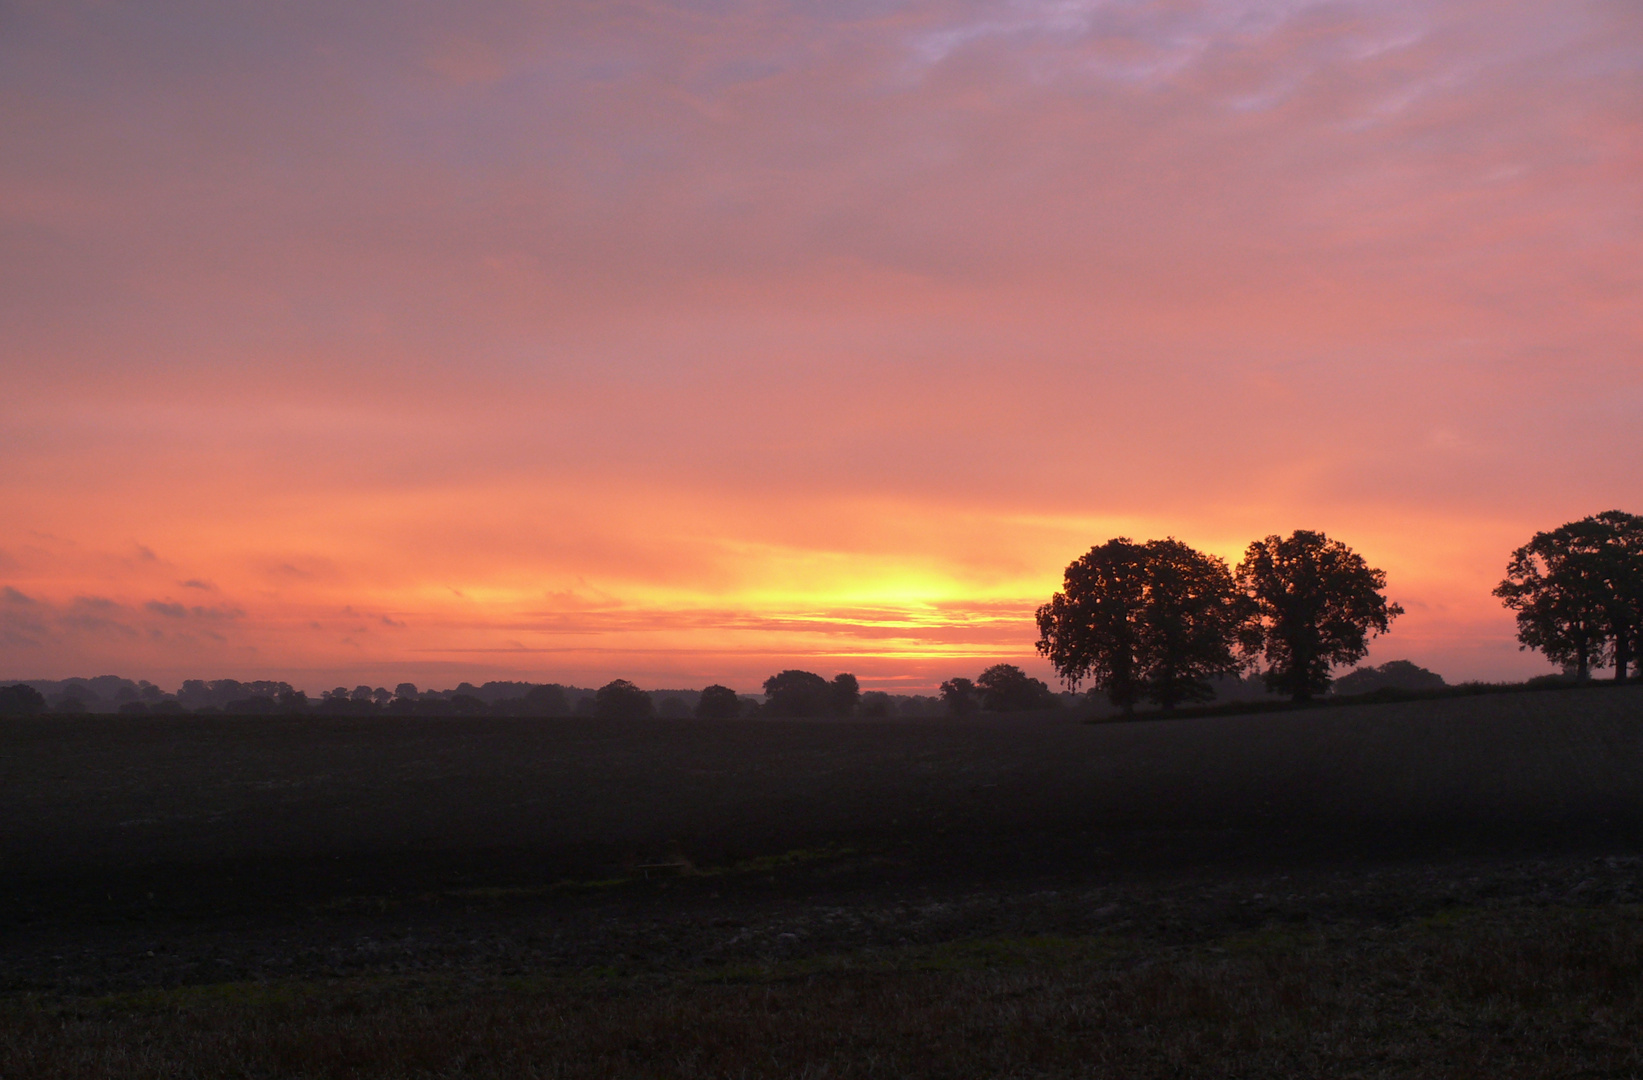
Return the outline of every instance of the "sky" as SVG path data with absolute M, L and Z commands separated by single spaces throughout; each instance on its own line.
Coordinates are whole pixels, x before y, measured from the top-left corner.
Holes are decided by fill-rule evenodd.
M 1073 558 L 1111 537 L 1174 537 L 1234 562 L 1252 539 L 1302 528 L 1326 531 L 1382 569 L 1405 612 L 1367 660 L 1411 659 L 1454 680 L 1519 678 L 1547 670 L 1491 594 L 1511 551 L 1538 530 L 1611 507 L 1643 513 L 1643 6 L 1632 0 L 1023 0 L 376 3 L 0 2 L 0 677 L 281 678 L 302 686 L 516 680 L 753 690 L 777 670 L 854 671 L 865 688 L 912 692 L 1007 661 L 1048 679 L 1032 620 Z

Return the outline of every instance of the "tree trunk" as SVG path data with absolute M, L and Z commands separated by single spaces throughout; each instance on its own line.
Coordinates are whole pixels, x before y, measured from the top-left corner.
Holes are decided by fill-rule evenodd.
M 1629 664 L 1632 658 L 1631 651 L 1631 638 L 1627 631 L 1623 629 L 1616 633 L 1614 651 L 1615 681 L 1621 683 L 1627 682 Z

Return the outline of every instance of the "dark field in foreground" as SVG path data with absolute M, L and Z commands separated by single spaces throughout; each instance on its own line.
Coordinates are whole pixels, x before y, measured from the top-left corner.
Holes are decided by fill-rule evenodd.
M 1064 716 L 941 721 L 643 722 L 146 719 L 31 720 L 0 725 L 0 1075 L 886 1075 L 1635 1075 L 1643 996 L 1643 687 L 1429 701 L 1290 714 L 1086 726 Z
M 510 979 L 478 984 L 424 978 L 239 984 L 62 1000 L 13 1000 L 0 1006 L 0 1075 L 19 1078 L 304 1077 L 308 1076 L 891 1077 L 1059 1076 L 1145 1077 L 1412 1076 L 1511 1078 L 1638 1075 L 1643 935 L 1636 908 L 1613 911 L 1450 911 L 1391 930 L 1270 929 L 1195 948 L 1157 947 L 1119 937 L 995 939 L 824 965 L 781 965 L 644 980 L 609 977 Z

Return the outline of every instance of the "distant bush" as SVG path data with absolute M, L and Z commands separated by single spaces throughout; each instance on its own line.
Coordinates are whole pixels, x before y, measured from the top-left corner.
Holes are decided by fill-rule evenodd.
M 1532 689 L 1547 689 L 1579 686 L 1589 682 L 1589 678 L 1585 678 L 1575 673 L 1564 672 L 1541 675 L 1533 677 L 1527 680 L 1524 685 Z
M 1370 693 L 1384 689 L 1393 689 L 1417 691 L 1441 689 L 1447 685 L 1440 675 L 1406 660 L 1393 660 L 1376 667 L 1361 667 L 1333 681 L 1330 692 L 1337 695 L 1350 695 Z
M 740 700 L 734 690 L 722 685 L 715 684 L 707 687 L 701 692 L 695 711 L 696 717 L 706 719 L 730 719 L 739 716 L 742 708 Z
M 40 712 L 45 708 L 45 698 L 39 691 L 24 684 L 16 684 L 8 687 L 0 687 L 0 715 L 28 715 Z
M 633 719 L 651 717 L 654 711 L 650 696 L 628 680 L 616 679 L 602 687 L 596 693 L 594 699 L 595 715 L 602 719 Z

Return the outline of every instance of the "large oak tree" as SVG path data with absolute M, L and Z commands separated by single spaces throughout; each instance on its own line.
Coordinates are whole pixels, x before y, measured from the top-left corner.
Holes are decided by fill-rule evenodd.
M 1086 679 L 1128 713 L 1143 698 L 1169 709 L 1178 703 L 1213 698 L 1209 677 L 1237 672 L 1243 664 L 1236 652 L 1250 610 L 1225 563 L 1171 538 L 1138 544 L 1122 536 L 1095 547 L 1065 569 L 1063 590 L 1036 611 L 1040 635 L 1037 648 L 1073 690 Z
M 1493 591 L 1516 614 L 1520 646 L 1542 652 L 1548 659 L 1572 669 L 1579 678 L 1587 678 L 1591 669 L 1612 661 L 1617 679 L 1624 681 L 1643 639 L 1643 518 L 1618 511 L 1608 511 L 1535 534 L 1529 542 L 1512 553 L 1504 580 Z
M 1353 663 L 1367 655 L 1369 638 L 1388 631 L 1391 621 L 1404 610 L 1384 597 L 1385 575 L 1344 544 L 1316 531 L 1298 530 L 1287 537 L 1272 535 L 1251 544 L 1237 570 L 1237 582 L 1254 604 L 1257 623 L 1245 641 L 1249 656 L 1264 658 L 1268 666 L 1262 674 L 1269 689 L 1303 701 L 1328 689 L 1332 667 Z

